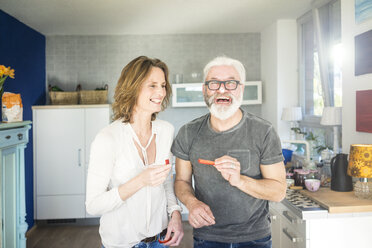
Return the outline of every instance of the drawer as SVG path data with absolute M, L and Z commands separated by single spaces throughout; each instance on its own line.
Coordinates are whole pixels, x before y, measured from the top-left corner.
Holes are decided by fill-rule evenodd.
M 2 147 L 2 148 L 16 145 L 29 142 L 28 141 L 28 132 L 29 128 L 25 127 L 24 128 L 20 128 L 10 129 L 0 131 L 0 147 Z
M 281 215 L 283 219 L 283 223 L 286 225 L 287 225 L 298 232 L 301 236 L 306 237 L 306 221 L 302 219 L 296 215 L 291 211 L 290 211 L 286 208 L 285 208 L 281 211 Z
M 64 195 L 62 196 L 37 196 L 36 201 L 36 214 L 35 219 L 41 220 L 52 219 L 62 219 L 81 218 L 85 218 L 85 195 Z
M 280 237 L 281 235 L 281 247 L 286 248 L 306 248 L 306 235 L 303 233 L 298 229 L 297 229 L 299 226 L 288 221 L 283 221 L 282 223 Z M 285 218 L 284 216 L 283 219 Z M 301 224 L 304 225 L 306 224 Z

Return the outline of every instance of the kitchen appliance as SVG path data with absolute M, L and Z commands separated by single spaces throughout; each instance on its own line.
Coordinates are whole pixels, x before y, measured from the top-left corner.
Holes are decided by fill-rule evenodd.
M 348 162 L 347 158 L 347 154 L 340 153 L 331 159 L 331 190 L 335 191 L 344 192 L 351 191 L 353 190 L 352 177 L 348 175 L 347 174 Z

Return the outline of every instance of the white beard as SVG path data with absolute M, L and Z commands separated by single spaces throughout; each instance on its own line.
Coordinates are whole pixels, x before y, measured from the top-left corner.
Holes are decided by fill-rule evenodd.
M 221 120 L 225 120 L 229 118 L 234 115 L 241 105 L 243 96 L 243 94 L 242 94 L 238 97 L 236 97 L 230 94 L 225 94 L 225 96 L 231 97 L 232 101 L 232 104 L 228 106 L 219 105 L 214 103 L 215 102 L 215 98 L 218 97 L 217 95 L 209 97 L 205 95 L 204 99 L 212 115 Z

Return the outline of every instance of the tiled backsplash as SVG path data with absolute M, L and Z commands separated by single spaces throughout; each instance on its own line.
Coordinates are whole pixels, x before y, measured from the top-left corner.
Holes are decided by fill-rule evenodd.
M 260 80 L 260 33 L 244 33 L 242 34 L 191 34 L 157 35 L 83 36 L 47 36 L 46 43 L 46 58 L 47 84 L 56 85 L 67 91 L 75 90 L 77 84 L 81 84 L 83 89 L 91 90 L 101 86 L 106 83 L 109 85 L 109 102 L 112 103 L 114 90 L 122 69 L 127 63 L 136 57 L 142 55 L 159 58 L 168 65 L 170 72 L 170 81 L 174 82 L 174 75 L 178 73 L 183 74 L 183 79 L 185 83 L 202 81 L 202 71 L 205 64 L 213 58 L 219 55 L 226 55 L 242 61 L 246 68 L 247 80 Z M 182 124 L 194 117 L 207 112 L 206 108 L 192 108 L 184 109 L 189 115 L 182 114 L 178 115 L 178 109 L 170 108 L 160 115 L 162 119 L 177 119 L 176 130 Z M 249 111 L 259 115 L 261 111 L 260 105 L 245 106 Z M 192 77 L 193 73 L 197 75 L 196 79 Z

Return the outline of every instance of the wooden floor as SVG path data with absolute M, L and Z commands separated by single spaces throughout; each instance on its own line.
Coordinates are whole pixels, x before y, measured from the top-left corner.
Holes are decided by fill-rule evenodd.
M 43 226 L 38 226 L 30 231 L 27 235 L 27 248 L 101 248 L 101 242 L 100 237 L 98 231 L 98 226 L 69 226 L 41 225 Z M 181 243 L 177 248 L 193 248 L 192 229 L 188 222 L 183 222 L 184 233 L 184 237 Z

